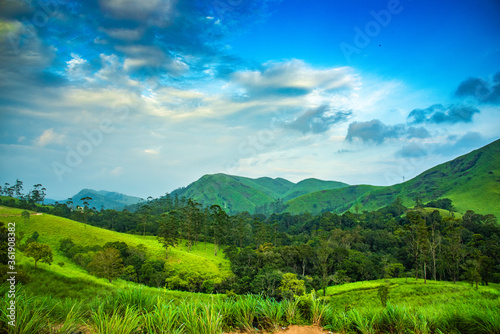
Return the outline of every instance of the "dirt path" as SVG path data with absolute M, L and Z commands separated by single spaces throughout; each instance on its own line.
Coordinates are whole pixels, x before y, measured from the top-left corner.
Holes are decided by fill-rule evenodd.
M 300 326 L 292 325 L 283 330 L 281 330 L 277 332 L 272 333 L 275 334 L 324 334 L 333 333 L 326 330 L 325 330 L 318 326 Z M 227 333 L 230 334 L 242 334 L 245 332 L 230 332 L 232 333 Z M 264 334 L 267 334 L 267 332 L 264 332 Z

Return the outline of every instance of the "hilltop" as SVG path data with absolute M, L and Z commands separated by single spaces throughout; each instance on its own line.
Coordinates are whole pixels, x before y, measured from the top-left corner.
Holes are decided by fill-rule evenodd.
M 77 206 L 84 206 L 83 202 L 85 202 L 80 199 L 87 197 L 91 197 L 93 199 L 88 201 L 90 207 L 94 207 L 99 210 L 102 208 L 107 209 L 121 210 L 126 206 L 135 204 L 141 201 L 142 199 L 138 197 L 126 195 L 121 193 L 116 192 L 104 191 L 105 190 L 98 191 L 91 189 L 84 189 L 79 192 L 71 197 L 72 205 Z M 61 203 L 66 203 L 68 199 L 57 201 Z
M 349 186 L 348 184 L 334 181 L 325 181 L 311 178 L 295 183 L 282 178 L 275 178 L 263 177 L 255 179 L 245 177 L 229 175 L 220 173 L 216 174 L 205 175 L 198 180 L 183 188 L 173 191 L 172 195 L 184 196 L 190 198 L 207 206 L 215 204 L 219 205 L 230 213 L 246 211 L 254 214 L 259 206 L 270 205 L 275 201 L 279 199 L 286 201 L 308 193 L 324 190 L 341 188 Z

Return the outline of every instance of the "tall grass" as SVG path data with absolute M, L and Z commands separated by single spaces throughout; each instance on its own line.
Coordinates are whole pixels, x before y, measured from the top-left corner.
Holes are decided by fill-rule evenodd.
M 70 334 L 78 332 L 82 326 L 84 321 L 84 313 L 81 302 L 75 302 L 72 300 L 63 300 L 56 304 L 54 311 L 54 315 L 58 317 L 56 322 L 62 324 L 59 326 L 55 328 L 57 328 L 56 333 L 65 333 Z
M 184 324 L 186 332 L 189 334 L 223 334 L 223 319 L 224 317 L 222 313 L 216 309 L 215 305 L 202 302 L 196 302 L 192 304 L 188 302 L 184 302 L 179 307 L 180 321 Z
M 500 334 L 500 294 L 493 288 L 477 291 L 470 289 L 465 290 L 457 285 L 456 293 L 448 296 L 449 303 L 423 305 L 416 303 L 409 306 L 400 304 L 381 307 L 378 302 L 376 306 L 347 308 L 324 298 L 318 298 L 313 294 L 279 302 L 261 295 L 249 295 L 232 298 L 223 298 L 219 296 L 194 295 L 190 298 L 172 300 L 170 294 L 158 291 L 128 288 L 120 289 L 115 293 L 87 302 L 30 295 L 21 287 L 17 293 L 16 306 L 16 327 L 9 329 L 11 333 L 74 333 L 82 330 L 85 323 L 97 333 L 128 333 L 219 334 L 232 331 L 259 332 L 264 330 L 277 331 L 282 326 L 293 324 L 317 324 L 337 333 L 377 334 L 381 333 L 446 334 L 462 333 L 467 334 Z M 9 299 L 5 296 L 5 288 L 0 286 L 0 291 L 5 297 L 0 301 L 1 323 L 0 332 L 7 332 L 7 308 Z M 371 290 L 364 290 L 356 294 L 366 293 L 371 294 Z
M 147 333 L 154 334 L 161 334 L 165 333 L 178 334 L 184 333 L 184 324 L 180 324 L 179 314 L 176 307 L 170 302 L 166 304 L 159 302 L 155 307 L 153 311 L 145 314 L 144 317 L 144 327 Z
M 230 325 L 234 325 L 235 328 L 242 330 L 249 333 L 255 331 L 254 323 L 256 325 L 258 316 L 257 312 L 257 308 L 262 297 L 254 295 L 241 296 L 237 301 L 232 304 L 232 312 L 229 318 L 233 320 L 229 322 Z
M 126 306 L 122 309 L 117 309 L 110 313 L 106 312 L 103 307 L 99 307 L 96 312 L 91 315 L 94 331 L 99 334 L 126 334 L 139 333 L 139 328 L 141 324 L 141 318 L 139 313 L 135 307 Z
M 267 299 L 264 299 L 259 302 L 258 307 L 258 311 L 261 316 L 263 321 L 263 325 L 268 329 L 272 331 L 276 331 L 280 329 L 280 327 L 285 324 L 283 320 L 284 316 L 284 310 L 282 304 L 271 298 Z
M 320 325 L 323 319 L 326 310 L 328 306 L 323 299 L 320 299 L 313 293 L 310 298 L 311 302 L 311 322 L 316 325 Z
M 15 326 L 8 326 L 7 323 L 12 320 L 7 316 L 11 313 L 8 309 L 11 300 L 5 292 L 1 302 L 1 310 L 0 321 L 2 324 L 2 331 L 14 334 L 23 334 L 42 333 L 47 332 L 50 327 L 49 318 L 54 308 L 53 301 L 51 298 L 43 297 L 42 298 L 28 295 L 24 292 L 22 287 L 19 287 L 16 294 L 15 305 Z

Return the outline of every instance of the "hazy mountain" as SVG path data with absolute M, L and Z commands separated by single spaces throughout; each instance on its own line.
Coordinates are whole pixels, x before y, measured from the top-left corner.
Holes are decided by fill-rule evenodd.
M 119 210 L 123 209 L 126 205 L 130 205 L 138 203 L 142 198 L 121 194 L 123 193 L 104 191 L 105 190 L 98 191 L 90 189 L 84 189 L 79 192 L 71 197 L 72 199 L 73 205 L 83 206 L 83 202 L 81 199 L 86 197 L 90 197 L 93 199 L 88 201 L 91 208 L 94 207 L 99 210 L 103 207 L 106 209 L 112 209 Z M 58 201 L 61 203 L 66 203 L 68 199 Z

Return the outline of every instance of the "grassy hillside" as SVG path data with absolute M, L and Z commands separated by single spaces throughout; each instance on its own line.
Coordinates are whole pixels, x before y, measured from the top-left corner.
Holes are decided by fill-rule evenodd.
M 486 297 L 495 300 L 500 300 L 500 284 L 491 284 L 488 286 L 481 286 L 477 291 L 469 283 L 463 282 L 449 282 L 428 280 L 425 285 L 423 279 L 415 280 L 415 278 L 397 278 L 390 279 L 389 298 L 388 302 L 393 306 L 410 307 L 441 307 L 445 304 L 451 301 L 464 301 L 478 293 L 477 298 Z M 380 308 L 381 304 L 380 299 L 377 293 L 379 285 L 387 283 L 384 280 L 372 280 L 328 287 L 326 291 L 327 300 L 338 309 L 353 308 Z
M 401 196 L 405 205 L 413 205 L 415 197 L 419 196 L 424 202 L 441 198 L 451 198 L 458 212 L 464 213 L 468 208 L 483 214 L 491 213 L 500 218 L 500 171 L 500 139 L 491 144 L 450 161 L 437 166 L 426 171 L 414 178 L 404 183 L 380 189 L 363 195 L 360 199 L 364 209 L 370 210 L 377 209 L 393 201 L 397 196 Z
M 165 250 L 154 236 L 140 236 L 115 232 L 87 225 L 67 219 L 45 214 L 38 214 L 31 212 L 31 216 L 26 223 L 21 216 L 22 209 L 0 207 L 0 220 L 5 223 L 16 222 L 16 233 L 24 232 L 24 238 L 31 236 L 35 231 L 39 233 L 38 242 L 49 244 L 53 251 L 54 264 L 50 265 L 42 263 L 38 264 L 40 270 L 46 271 L 48 276 L 61 277 L 72 280 L 81 280 L 88 283 L 97 284 L 105 289 L 112 287 L 106 280 L 97 278 L 89 274 L 85 270 L 73 263 L 58 251 L 60 239 L 71 238 L 75 243 L 83 246 L 102 245 L 108 242 L 121 241 L 135 247 L 143 244 L 150 258 L 165 259 Z M 184 247 L 170 248 L 168 261 L 176 273 L 195 271 L 206 277 L 224 278 L 230 274 L 229 263 L 220 253 L 217 257 L 213 255 L 213 244 L 207 244 L 205 250 L 205 244 L 201 243 L 195 246 L 191 252 L 187 252 Z M 18 251 L 18 262 L 24 263 L 31 267 L 34 260 L 23 257 L 22 253 Z M 64 261 L 64 267 L 56 265 Z
M 221 174 L 215 174 L 204 176 L 195 182 L 191 183 L 188 187 L 174 191 L 173 195 L 184 196 L 193 199 L 207 206 L 214 204 L 219 205 L 232 213 L 246 211 L 253 213 L 257 207 L 270 203 L 279 198 L 286 200 L 292 199 L 305 194 L 322 190 L 339 188 L 347 186 L 347 184 L 333 181 L 324 181 L 316 179 L 306 179 L 296 184 L 287 180 L 280 178 L 273 179 L 268 177 L 253 179 L 244 177 Z
M 274 199 L 271 194 L 267 194 L 263 191 L 251 186 L 247 182 L 242 183 L 240 178 L 222 174 L 217 174 L 213 175 L 205 175 L 197 181 L 191 184 L 185 190 L 175 193 L 181 196 L 185 196 L 194 200 L 204 205 L 209 206 L 215 204 L 219 205 L 226 210 L 230 212 L 243 211 L 247 211 L 251 212 L 255 211 L 255 207 L 273 201 Z
M 341 213 L 351 207 L 359 197 L 368 192 L 378 189 L 379 187 L 368 185 L 359 185 L 355 186 L 350 186 L 337 189 L 319 191 L 300 196 L 285 203 L 288 205 L 285 211 L 295 214 L 303 213 L 307 211 L 312 214 L 318 214 L 327 211 L 332 211 L 337 213 Z
M 333 211 L 339 213 L 348 209 L 353 209 L 357 203 L 361 210 L 373 211 L 390 204 L 400 195 L 404 205 L 412 208 L 415 204 L 415 200 L 418 196 L 424 203 L 441 198 L 450 198 L 459 213 L 465 213 L 469 208 L 480 214 L 493 214 L 500 217 L 500 156 L 500 139 L 491 144 L 428 170 L 412 179 L 400 184 L 386 187 L 364 186 L 353 186 L 333 190 L 310 193 L 288 201 L 288 207 L 286 211 L 293 213 L 305 212 L 316 213 L 327 211 Z

